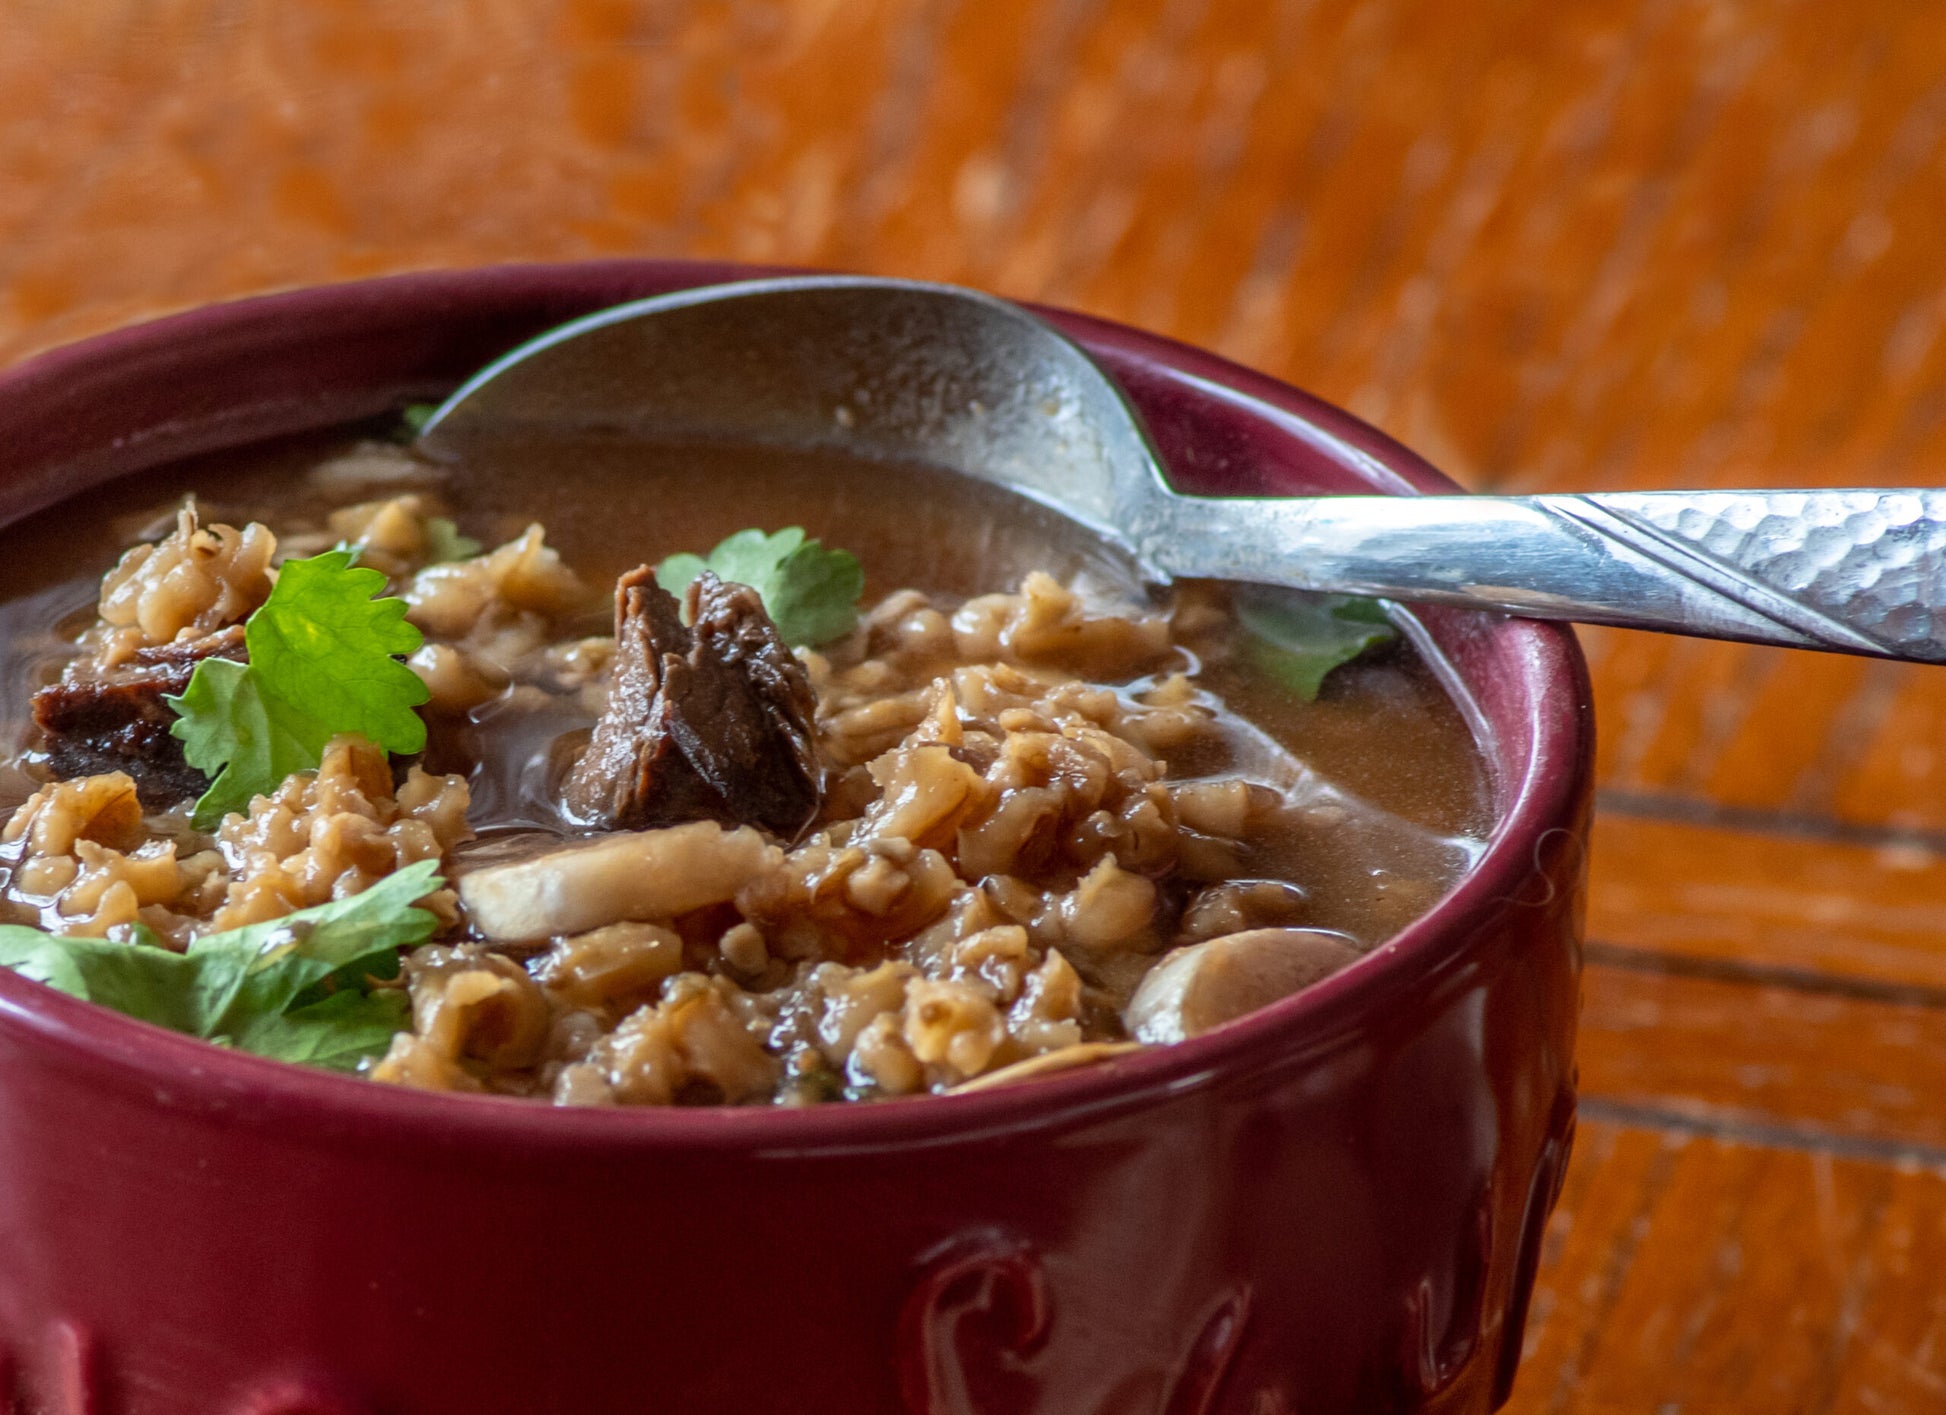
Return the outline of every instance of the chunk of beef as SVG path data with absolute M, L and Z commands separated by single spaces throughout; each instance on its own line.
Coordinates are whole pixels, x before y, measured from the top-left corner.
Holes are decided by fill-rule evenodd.
M 686 627 L 675 598 L 658 586 L 646 565 L 622 577 L 617 586 L 615 667 L 610 699 L 588 747 L 568 777 L 564 793 L 569 809 L 585 822 L 632 830 L 696 820 L 757 826 L 786 839 L 796 837 L 816 816 L 822 799 L 823 775 L 813 735 L 815 700 L 807 672 L 778 635 L 755 590 L 704 573 L 688 588 Z
M 34 719 L 42 731 L 46 766 L 57 780 L 120 771 L 134 778 L 143 807 L 156 811 L 201 794 L 209 784 L 203 774 L 185 761 L 182 744 L 169 734 L 175 715 L 162 699 L 183 693 L 200 660 L 216 657 L 240 661 L 247 656 L 243 628 L 239 625 L 188 640 L 138 650 L 125 662 L 106 669 L 92 658 L 78 659 L 67 668 L 60 681 L 38 691 L 32 701 Z

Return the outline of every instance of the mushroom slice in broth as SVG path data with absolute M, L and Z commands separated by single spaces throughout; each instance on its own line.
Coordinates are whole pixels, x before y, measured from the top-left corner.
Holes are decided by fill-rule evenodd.
M 829 451 L 532 443 L 495 448 L 464 468 L 432 467 L 397 447 L 314 438 L 194 460 L 14 527 L 0 571 L 5 683 L 48 684 L 114 627 L 92 610 L 51 634 L 47 605 L 91 602 L 135 527 L 195 491 L 203 527 L 262 528 L 292 555 L 360 539 L 426 640 L 410 663 L 429 686 L 427 751 L 410 762 L 355 745 L 207 833 L 159 799 L 111 843 L 27 832 L 7 846 L 8 906 L 18 920 L 60 930 L 155 918 L 185 944 L 225 919 L 317 902 L 302 894 L 436 857 L 444 876 L 436 936 L 402 960 L 403 1027 L 365 1066 L 378 1080 L 583 1104 L 804 1103 L 952 1091 L 1030 1078 L 1203 1032 L 1354 962 L 1431 904 L 1469 867 L 1490 819 L 1484 774 L 1463 719 L 1406 645 L 1336 670 L 1315 702 L 1302 701 L 1258 671 L 1222 585 L 1189 584 L 1155 598 L 1083 533 L 998 491 L 918 468 L 888 468 Z M 698 552 L 750 526 L 793 527 L 858 555 L 867 579 L 853 631 L 773 658 L 799 727 L 742 785 L 718 772 L 708 809 L 644 788 L 676 739 L 691 770 L 743 750 L 655 698 L 663 665 L 692 653 L 671 631 L 624 663 L 605 587 L 676 552 Z M 60 771 L 20 693 L 9 698 L 12 807 Z M 626 712 L 671 729 L 660 743 L 615 730 Z M 748 805 L 795 774 L 790 811 Z

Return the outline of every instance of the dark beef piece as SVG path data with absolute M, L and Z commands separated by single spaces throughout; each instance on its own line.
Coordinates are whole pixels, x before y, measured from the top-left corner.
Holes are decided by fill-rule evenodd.
M 244 629 L 239 625 L 191 640 L 139 650 L 127 662 L 105 670 L 88 657 L 71 663 L 60 681 L 38 691 L 32 701 L 34 719 L 42 731 L 46 765 L 57 780 L 123 770 L 134 779 L 143 807 L 156 811 L 203 793 L 209 781 L 185 760 L 181 743 L 169 734 L 175 716 L 162 699 L 184 692 L 198 662 L 211 656 L 241 661 L 246 657 Z
M 778 635 L 755 590 L 702 573 L 686 592 L 689 626 L 685 627 L 675 598 L 658 586 L 646 565 L 623 576 L 617 585 L 615 662 L 609 703 L 586 749 L 567 779 L 564 794 L 570 811 L 587 823 L 631 830 L 703 819 L 759 827 L 790 840 L 817 816 L 824 779 L 813 736 L 815 699 L 806 670 Z

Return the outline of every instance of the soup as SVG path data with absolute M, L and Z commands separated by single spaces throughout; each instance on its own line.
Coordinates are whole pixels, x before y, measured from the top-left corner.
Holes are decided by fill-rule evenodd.
M 380 1082 L 588 1104 L 810 1103 L 988 1086 L 1202 1033 L 1351 964 L 1430 906 L 1475 859 L 1490 819 L 1485 779 L 1464 719 L 1408 644 L 1350 638 L 1313 701 L 1291 688 L 1291 643 L 1266 643 L 1251 591 L 1195 582 L 1152 593 L 1103 547 L 1050 512 L 962 478 L 824 453 L 589 443 L 504 445 L 443 467 L 390 442 L 345 434 L 204 457 L 91 495 L 11 529 L 0 582 L 7 740 L 18 745 L 0 780 L 9 961 L 41 979 L 235 1046 L 355 1069 Z M 326 719 L 346 683 L 316 674 L 311 702 L 275 677 L 307 650 L 274 601 L 300 599 L 299 581 L 373 634 L 408 632 L 420 728 L 405 751 Z M 230 764 L 220 776 L 197 765 L 223 726 Z M 289 715 L 242 711 L 257 682 Z M 118 1003 L 131 959 L 144 970 L 141 999 Z

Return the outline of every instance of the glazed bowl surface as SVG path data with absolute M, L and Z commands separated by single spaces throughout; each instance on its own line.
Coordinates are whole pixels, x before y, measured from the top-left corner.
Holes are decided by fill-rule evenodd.
M 1508 1394 L 1542 1235 L 1569 1148 L 1591 736 L 1585 666 L 1562 628 L 1426 610 L 1420 643 L 1472 719 L 1493 783 L 1497 825 L 1480 864 L 1430 912 L 1360 965 L 1214 1034 L 1008 1089 L 813 1110 L 563 1111 L 515 1101 L 408 1092 L 225 1052 L 71 1000 L 0 970 L 0 1406 L 75 1415 L 571 1415 L 650 1410 L 818 1415 L 1270 1415 L 1494 1409 Z M 105 481 L 191 454 L 355 419 L 446 390 L 489 359 L 547 326 L 624 299 L 766 272 L 718 265 L 618 262 L 419 274 L 282 294 L 187 313 L 55 351 L 0 375 L 0 525 Z M 1426 463 L 1341 411 L 1205 353 L 1080 316 L 1052 312 L 1132 393 L 1180 486 L 1209 493 L 1452 490 Z

